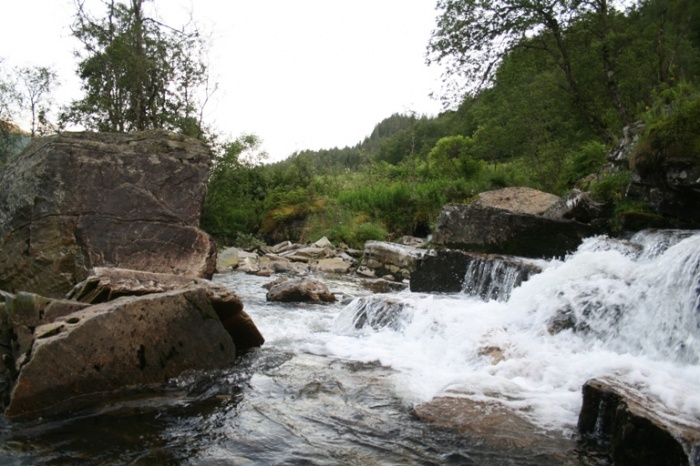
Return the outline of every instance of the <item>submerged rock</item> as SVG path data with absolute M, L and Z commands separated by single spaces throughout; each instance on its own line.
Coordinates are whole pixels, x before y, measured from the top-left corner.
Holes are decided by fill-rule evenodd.
M 400 300 L 390 299 L 383 297 L 378 298 L 373 296 L 363 297 L 353 300 L 343 312 L 348 325 L 355 329 L 361 329 L 367 327 L 377 330 L 387 327 L 396 330 L 400 330 L 403 325 L 402 317 L 409 306 Z
M 658 404 L 651 401 L 633 388 L 619 381 L 610 379 L 593 379 L 586 382 L 583 388 L 583 402 L 578 422 L 579 433 L 594 447 L 610 455 L 616 466 L 663 465 L 684 465 L 695 466 L 700 463 L 700 423 L 697 419 L 691 420 L 680 418 L 677 414 L 665 412 Z
M 463 435 L 474 439 L 498 452 L 525 450 L 538 453 L 561 454 L 562 464 L 568 464 L 563 460 L 568 456 L 567 452 L 575 448 L 575 442 L 553 433 L 549 435 L 533 424 L 516 413 L 499 404 L 480 402 L 465 398 L 449 397 L 440 397 L 414 407 L 417 417 L 423 421 L 456 431 Z
M 60 298 L 78 282 L 86 278 L 90 269 L 97 266 L 114 266 L 133 269 L 210 278 L 215 268 L 216 248 L 209 236 L 198 228 L 211 161 L 210 149 L 200 141 L 165 131 L 152 131 L 122 134 L 100 133 L 65 133 L 35 140 L 22 153 L 8 161 L 0 174 L 0 287 L 10 292 L 27 291 Z
M 78 311 L 36 328 L 34 341 L 29 359 L 20 372 L 14 387 L 6 415 L 12 417 L 43 416 L 77 409 L 101 400 L 110 393 L 118 393 L 126 388 L 160 383 L 189 369 L 212 369 L 225 367 L 235 362 L 236 350 L 233 340 L 222 325 L 209 299 L 209 293 L 205 286 L 195 286 L 189 288 L 134 297 L 123 297 Z

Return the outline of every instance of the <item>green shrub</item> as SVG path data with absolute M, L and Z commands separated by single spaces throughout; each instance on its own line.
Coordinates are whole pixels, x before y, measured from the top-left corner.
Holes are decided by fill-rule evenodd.
M 568 162 L 564 170 L 560 183 L 565 188 L 572 188 L 576 182 L 589 175 L 599 172 L 607 162 L 607 156 L 608 148 L 603 144 L 597 141 L 589 141 L 581 146 L 578 151 L 571 154 L 568 158 Z
M 662 166 L 668 161 L 691 159 L 697 161 L 700 157 L 700 91 L 691 85 L 682 83 L 659 93 L 653 105 L 645 114 L 645 127 L 638 143 L 631 155 L 630 164 L 632 168 L 642 175 L 652 175 L 661 171 Z
M 595 201 L 608 204 L 614 204 L 619 203 L 623 200 L 631 179 L 631 172 L 625 171 L 608 174 L 591 184 L 591 195 Z

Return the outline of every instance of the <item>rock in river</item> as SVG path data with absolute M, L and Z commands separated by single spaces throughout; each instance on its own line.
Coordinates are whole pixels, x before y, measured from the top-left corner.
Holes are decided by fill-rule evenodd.
M 15 383 L 10 402 L 5 413 L 8 417 L 24 417 L 49 415 L 77 409 L 101 400 L 126 388 L 151 384 L 158 384 L 189 369 L 212 369 L 225 367 L 234 363 L 236 356 L 234 341 L 221 323 L 209 299 L 209 292 L 205 286 L 194 285 L 187 288 L 141 296 L 126 296 L 57 318 L 54 322 L 38 326 L 28 362 L 23 366 Z
M 267 301 L 292 302 L 309 302 L 313 303 L 336 302 L 335 295 L 330 292 L 325 284 L 316 280 L 303 278 L 301 279 L 286 280 L 275 284 L 268 290 L 267 297 Z
M 485 193 L 472 204 L 449 204 L 443 207 L 433 237 L 434 244 L 450 248 L 497 254 L 504 254 L 534 258 L 562 257 L 575 250 L 583 239 L 594 234 L 597 230 L 589 225 L 570 220 L 545 218 L 542 214 L 557 203 L 558 198 L 548 195 L 544 197 L 535 190 L 509 191 L 508 195 L 492 195 Z

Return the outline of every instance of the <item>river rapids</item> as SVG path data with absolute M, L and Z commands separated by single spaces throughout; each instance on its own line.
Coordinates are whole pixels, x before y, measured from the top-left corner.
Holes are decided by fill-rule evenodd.
M 168 382 L 161 390 L 144 393 L 140 391 L 107 406 L 82 412 L 67 418 L 19 422 L 0 421 L 0 464 L 106 464 L 263 465 L 278 464 L 329 465 L 457 464 L 472 465 L 589 465 L 606 463 L 580 450 L 576 441 L 576 425 L 581 403 L 581 386 L 592 377 L 613 376 L 638 389 L 665 410 L 691 422 L 700 422 L 700 233 L 683 231 L 644 231 L 625 241 L 600 236 L 585 240 L 578 250 L 562 260 L 540 261 L 542 271 L 527 280 L 498 299 L 482 299 L 467 292 L 454 294 L 393 293 L 372 295 L 353 277 L 322 277 L 339 299 L 337 304 L 325 305 L 267 303 L 263 286 L 269 279 L 234 272 L 215 276 L 215 280 L 235 290 L 266 339 L 264 346 L 241 357 L 238 366 L 223 371 L 188 373 Z M 444 395 L 503 407 L 524 419 L 551 442 L 505 448 L 478 436 L 466 435 L 418 419 L 414 407 Z

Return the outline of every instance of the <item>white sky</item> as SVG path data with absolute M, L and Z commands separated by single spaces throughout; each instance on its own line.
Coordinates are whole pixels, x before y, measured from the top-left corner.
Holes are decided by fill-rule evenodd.
M 439 69 L 425 65 L 425 49 L 435 22 L 434 0 L 156 0 L 155 5 L 160 16 L 180 27 L 189 11 L 200 28 L 212 34 L 209 69 L 220 88 L 205 109 L 205 120 L 219 132 L 231 137 L 253 132 L 263 139 L 263 146 L 272 161 L 281 160 L 297 150 L 330 148 L 356 144 L 369 134 L 376 123 L 396 112 L 434 115 L 440 111 L 441 103 L 428 97 L 430 92 L 440 92 Z M 74 12 L 72 0 L 0 0 L 0 54 L 6 70 L 13 66 L 51 66 L 58 72 L 62 85 L 56 95 L 59 105 L 80 96 L 80 83 L 75 74 L 76 60 L 73 53 L 80 45 L 71 37 L 69 28 Z M 87 0 L 89 5 L 100 0 Z

